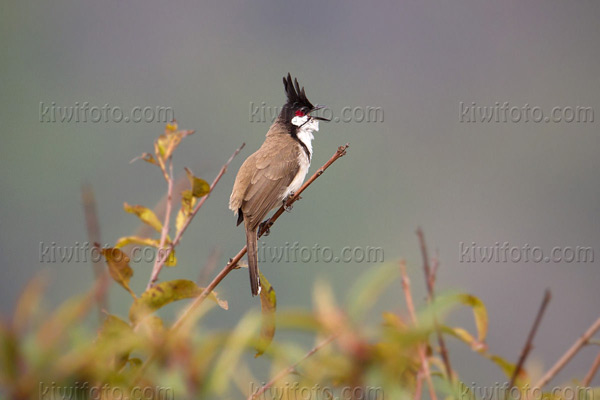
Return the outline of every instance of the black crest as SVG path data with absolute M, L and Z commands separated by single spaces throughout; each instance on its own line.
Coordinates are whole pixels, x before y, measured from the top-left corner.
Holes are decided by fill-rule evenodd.
M 293 81 L 289 72 L 286 79 L 284 76 L 283 80 L 284 86 L 287 97 L 287 101 L 286 106 L 293 109 L 298 109 L 303 107 L 307 107 L 311 111 L 314 107 L 311 102 L 307 98 L 305 92 L 304 87 L 300 88 L 297 78 Z

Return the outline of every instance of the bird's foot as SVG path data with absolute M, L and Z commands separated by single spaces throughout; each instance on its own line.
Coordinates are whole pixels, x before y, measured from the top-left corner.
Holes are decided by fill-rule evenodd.
M 291 212 L 293 208 L 293 205 L 289 204 L 288 206 L 288 201 L 292 198 L 293 198 L 295 194 L 292 191 L 289 195 L 284 198 L 282 203 L 283 203 L 284 210 L 288 212 Z M 296 201 L 301 199 L 301 197 L 299 195 L 296 199 Z
M 259 224 L 258 235 L 261 236 L 268 236 L 270 233 L 270 227 L 269 220 L 266 220 Z

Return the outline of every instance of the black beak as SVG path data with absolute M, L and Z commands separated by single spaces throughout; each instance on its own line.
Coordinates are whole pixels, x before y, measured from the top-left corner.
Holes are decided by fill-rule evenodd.
M 320 105 L 316 104 L 310 112 L 311 113 L 318 110 L 322 109 L 326 107 L 325 105 Z M 328 122 L 332 120 L 323 117 L 313 116 L 311 114 L 311 118 L 322 121 L 325 121 Z

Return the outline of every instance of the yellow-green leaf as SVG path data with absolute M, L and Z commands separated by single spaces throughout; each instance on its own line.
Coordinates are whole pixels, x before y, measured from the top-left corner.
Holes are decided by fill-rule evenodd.
M 129 318 L 135 324 L 147 315 L 159 309 L 165 305 L 178 300 L 196 297 L 201 294 L 204 289 L 196 285 L 193 281 L 181 279 L 170 281 L 162 282 L 155 286 L 145 291 L 139 298 L 135 300 L 129 311 Z M 217 303 L 221 308 L 228 309 L 228 305 L 226 301 L 219 299 L 213 291 L 208 297 Z
M 484 304 L 480 299 L 475 296 L 468 294 L 459 294 L 458 297 L 459 302 L 467 306 L 471 307 L 473 312 L 476 326 L 477 329 L 478 341 L 483 343 L 486 339 L 488 327 L 488 317 L 486 308 Z
M 126 246 L 130 244 L 136 244 L 154 247 L 156 248 L 160 246 L 159 240 L 155 239 L 141 237 L 135 236 L 130 236 L 126 237 L 122 237 L 118 239 L 114 247 L 117 248 L 121 248 Z
M 152 154 L 148 153 L 143 153 L 143 154 L 131 160 L 130 163 L 132 163 L 137 160 L 140 159 L 147 162 L 151 164 L 158 165 L 158 164 L 156 160 Z
M 130 244 L 137 244 L 147 246 L 155 247 L 157 250 L 157 256 L 163 252 L 167 251 L 166 248 L 159 251 L 158 249 L 160 246 L 160 240 L 156 239 L 146 238 L 135 236 L 129 236 L 120 238 L 115 245 L 115 248 L 122 248 Z M 172 249 L 169 254 L 168 258 L 165 262 L 165 266 L 169 267 L 176 266 L 177 262 L 176 254 L 174 249 Z M 170 243 L 170 239 L 171 238 L 167 237 L 167 243 Z
M 458 327 L 454 327 L 442 326 L 441 328 L 444 332 L 448 333 L 467 344 L 471 347 L 471 349 L 478 352 L 483 353 L 487 350 L 487 344 L 478 340 L 474 337 L 466 330 L 462 328 Z
M 173 267 L 177 265 L 177 259 L 174 248 L 172 249 L 169 254 L 168 258 L 166 260 L 164 265 L 168 267 Z M 162 250 L 165 251 L 167 250 Z
M 193 175 L 193 173 L 187 168 L 185 168 L 188 178 L 191 184 L 192 189 L 191 191 L 193 196 L 197 198 L 202 197 L 206 195 L 210 192 L 210 185 L 204 180 Z
M 128 203 L 124 203 L 124 210 L 129 213 L 135 214 L 145 223 L 154 228 L 157 232 L 161 232 L 162 228 L 162 224 L 157 217 L 153 211 L 143 206 L 139 205 L 129 205 Z
M 274 336 L 276 327 L 275 324 L 276 298 L 276 294 L 274 289 L 272 286 L 259 270 L 260 282 L 260 288 L 261 286 L 260 294 L 262 318 L 260 334 L 255 356 L 258 357 L 263 354 L 266 349 L 271 343 Z
M 165 130 L 165 134 L 159 136 L 159 137 L 155 143 L 155 147 L 157 148 L 157 155 L 164 161 L 168 160 L 172 156 L 173 152 L 178 146 L 184 137 L 194 133 L 194 130 L 187 130 L 175 131 L 172 129 L 177 129 L 177 126 L 171 125 L 167 125 Z
M 101 250 L 104 257 L 105 257 L 109 272 L 112 278 L 123 287 L 135 298 L 136 296 L 129 286 L 129 281 L 133 274 L 133 271 L 129 265 L 130 258 L 118 248 L 105 248 Z
M 120 318 L 114 315 L 107 315 L 107 316 L 103 323 L 99 333 L 99 339 L 104 340 L 113 340 L 127 333 L 132 331 L 131 326 Z
M 193 195 L 191 190 L 184 190 L 181 194 L 181 208 L 177 215 L 176 222 L 176 229 L 178 233 L 181 230 L 187 219 L 191 213 L 196 203 L 197 199 Z
M 112 357 L 111 362 L 115 362 L 115 366 L 118 370 L 123 367 L 127 361 L 130 353 L 134 348 L 137 341 L 130 325 L 115 315 L 108 315 L 104 321 L 98 335 L 98 350 L 102 356 L 107 356 Z

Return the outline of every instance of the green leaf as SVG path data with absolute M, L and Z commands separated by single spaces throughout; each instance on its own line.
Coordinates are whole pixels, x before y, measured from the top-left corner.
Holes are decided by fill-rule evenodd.
M 459 302 L 466 306 L 471 307 L 474 315 L 478 336 L 478 342 L 484 343 L 487 335 L 488 327 L 488 317 L 486 308 L 484 304 L 480 299 L 475 296 L 468 294 L 459 294 L 458 297 Z
M 128 203 L 124 203 L 124 210 L 129 213 L 137 215 L 142 221 L 150 226 L 160 233 L 162 229 L 162 224 L 157 217 L 153 211 L 147 208 L 140 205 L 129 205 Z
M 192 281 L 180 279 L 171 281 L 163 282 L 145 291 L 139 298 L 135 300 L 130 309 L 129 314 L 130 320 L 136 325 L 141 319 L 159 309 L 167 304 L 178 300 L 196 297 L 202 293 L 204 289 L 198 286 Z M 228 309 L 228 302 L 218 298 L 214 291 L 207 296 L 219 305 L 222 309 Z
M 254 357 L 260 357 L 272 341 L 275 333 L 276 326 L 275 322 L 276 300 L 276 294 L 274 289 L 272 286 L 260 271 L 259 272 L 261 289 L 260 294 L 262 318 L 260 335 L 258 344 L 256 347 L 257 352 Z
M 105 258 L 111 277 L 131 294 L 135 298 L 136 298 L 135 294 L 129 286 L 130 279 L 133 275 L 133 271 L 129 265 L 130 258 L 118 248 L 103 248 L 102 253 Z
M 187 168 L 185 168 L 187 175 L 192 187 L 191 191 L 193 196 L 197 198 L 202 197 L 206 195 L 210 192 L 210 185 L 204 180 L 193 175 L 193 173 Z

